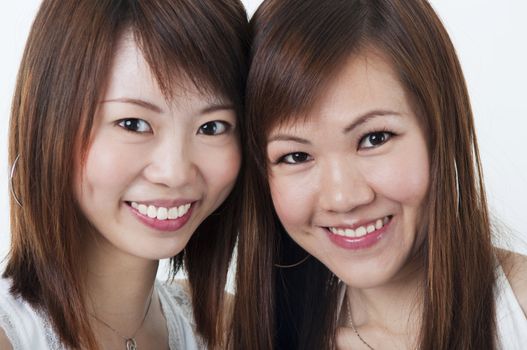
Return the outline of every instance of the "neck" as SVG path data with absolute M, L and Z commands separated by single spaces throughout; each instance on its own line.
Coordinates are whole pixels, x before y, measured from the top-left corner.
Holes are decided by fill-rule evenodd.
M 129 255 L 116 250 L 112 244 L 99 237 L 87 243 L 84 258 L 86 268 L 84 272 L 85 279 L 86 301 L 89 312 L 97 318 L 106 322 L 125 336 L 131 336 L 137 330 L 145 316 L 151 299 L 151 309 L 155 309 L 159 303 L 156 293 L 152 293 L 158 266 L 158 261 L 145 259 Z M 97 328 L 101 327 L 92 317 L 92 324 Z
M 349 300 L 351 307 L 354 323 L 356 327 L 368 326 L 369 327 L 377 327 L 388 331 L 394 334 L 412 334 L 409 329 L 418 329 L 422 310 L 422 291 L 421 287 L 423 279 L 423 270 L 414 271 L 407 273 L 395 280 L 378 287 L 365 289 L 359 289 L 351 287 L 347 288 L 345 303 Z

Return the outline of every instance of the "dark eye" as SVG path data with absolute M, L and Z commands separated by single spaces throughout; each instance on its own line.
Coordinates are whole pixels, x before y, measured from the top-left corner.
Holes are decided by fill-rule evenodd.
M 297 164 L 306 162 L 312 159 L 310 155 L 306 153 L 302 152 L 297 152 L 293 153 L 290 153 L 280 158 L 279 161 L 280 163 L 293 164 Z
M 212 121 L 206 123 L 199 127 L 198 134 L 202 134 L 211 136 L 224 134 L 225 133 L 229 130 L 231 126 L 227 122 L 219 121 Z
M 128 119 L 124 119 L 120 121 L 119 121 L 118 125 L 128 131 L 140 133 L 151 133 L 152 129 L 149 124 L 145 121 L 141 119 L 134 118 L 130 118 Z
M 387 132 L 374 132 L 366 135 L 360 140 L 359 147 L 361 149 L 366 149 L 378 147 L 388 141 L 393 135 L 393 133 Z

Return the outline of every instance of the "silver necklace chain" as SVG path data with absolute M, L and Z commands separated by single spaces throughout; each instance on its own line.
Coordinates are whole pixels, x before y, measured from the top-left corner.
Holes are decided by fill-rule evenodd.
M 106 322 L 99 318 L 94 314 L 90 312 L 89 314 L 96 320 L 108 328 L 125 341 L 126 350 L 137 350 L 137 343 L 135 339 L 137 334 L 142 327 L 145 321 L 150 309 L 152 301 L 153 293 L 154 288 L 153 287 L 150 295 L 149 302 L 142 320 L 140 324 L 137 329 L 133 332 L 132 336 L 128 337 L 124 336 L 118 331 Z
M 352 320 L 351 309 L 349 298 L 346 297 L 347 313 L 348 318 L 348 322 L 350 325 L 352 329 L 362 343 L 366 346 L 371 350 L 375 350 L 371 345 L 364 340 L 355 327 Z

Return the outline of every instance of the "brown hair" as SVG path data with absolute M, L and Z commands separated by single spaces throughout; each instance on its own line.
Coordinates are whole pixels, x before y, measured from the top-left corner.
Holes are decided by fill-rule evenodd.
M 286 349 L 331 349 L 335 347 L 338 283 L 336 276 L 313 257 L 300 265 L 289 269 L 276 269 L 272 264 L 287 264 L 299 261 L 308 254 L 288 237 L 273 209 L 267 179 L 266 139 L 269 131 L 275 126 L 305 115 L 324 87 L 342 68 L 348 58 L 368 46 L 381 50 L 392 63 L 404 88 L 411 94 L 428 130 L 430 158 L 430 185 L 426 207 L 426 239 L 416 259 L 422 259 L 425 276 L 422 286 L 423 311 L 418 349 L 495 349 L 494 270 L 495 266 L 487 206 L 471 109 L 465 82 L 454 48 L 445 29 L 426 0 L 266 0 L 251 20 L 253 42 L 246 97 L 248 152 L 254 157 L 246 159 L 246 176 L 244 180 L 244 214 L 239 246 L 237 277 L 238 283 L 234 314 L 234 325 L 229 339 L 233 347 L 257 349 L 281 348 Z
M 247 15 L 239 0 L 148 0 L 44 0 L 32 26 L 19 72 L 10 121 L 9 156 L 11 164 L 19 157 L 13 182 L 14 190 L 22 203 L 22 208 L 11 197 L 11 249 L 4 277 L 13 279 L 11 292 L 46 312 L 61 340 L 67 347 L 95 349 L 98 345 L 88 321 L 83 291 L 83 278 L 77 266 L 82 232 L 79 227 L 83 218 L 73 196 L 72 170 L 78 155 L 71 151 L 80 140 L 83 158 L 87 150 L 95 110 L 105 86 L 116 46 L 125 31 L 131 32 L 142 51 L 163 92 L 168 96 L 175 88 L 177 77 L 188 77 L 199 90 L 220 94 L 235 106 L 241 125 L 247 64 Z M 222 308 L 226 275 L 236 238 L 236 206 L 239 189 L 237 184 L 226 202 L 198 228 L 182 253 L 173 259 L 173 274 L 184 264 L 188 272 L 197 329 L 211 347 L 219 345 L 223 336 Z

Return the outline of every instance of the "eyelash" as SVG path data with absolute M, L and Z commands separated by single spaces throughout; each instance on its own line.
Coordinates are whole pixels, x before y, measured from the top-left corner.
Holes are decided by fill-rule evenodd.
M 277 159 L 274 163 L 275 165 L 281 163 L 289 165 L 296 165 L 301 164 L 307 162 L 305 161 L 296 163 L 286 162 L 285 159 L 290 156 L 299 155 L 299 154 L 306 155 L 310 158 L 312 158 L 305 152 L 293 152 L 285 154 Z
M 136 134 L 143 134 L 152 133 L 152 128 L 148 122 L 142 119 L 138 118 L 125 118 L 120 120 L 116 121 L 116 125 L 128 132 Z M 127 127 L 126 124 L 127 122 L 142 123 L 146 124 L 149 130 L 147 131 L 141 131 L 133 130 Z
M 137 134 L 141 134 L 152 133 L 152 128 L 148 122 L 142 119 L 138 118 L 125 118 L 119 120 L 115 122 L 116 125 L 128 132 Z M 205 123 L 199 127 L 197 134 L 202 134 L 208 136 L 217 136 L 222 135 L 228 133 L 232 129 L 232 125 L 224 121 L 216 120 Z M 149 129 L 145 131 L 140 131 L 132 129 L 132 125 L 127 125 L 127 123 L 133 123 L 136 128 L 138 124 L 145 126 Z M 207 132 L 206 127 L 208 126 L 215 126 L 216 128 L 211 132 Z M 215 131 L 219 128 L 224 128 L 219 132 Z
M 208 136 L 219 136 L 225 134 L 226 134 L 232 129 L 232 125 L 229 123 L 225 121 L 218 120 L 214 120 L 214 121 L 207 122 L 200 126 L 198 130 L 198 134 L 200 134 Z M 217 124 L 221 125 L 224 129 L 223 131 L 216 133 L 206 133 L 203 128 L 206 126 L 211 125 L 215 125 L 213 124 Z
M 308 153 L 304 152 L 290 152 L 279 157 L 273 164 L 277 165 L 278 164 L 296 165 L 305 163 L 311 159 L 311 157 Z M 388 135 L 385 139 L 381 144 L 370 147 L 365 148 L 366 150 L 375 148 L 379 147 L 383 145 L 396 135 L 395 133 L 385 128 L 382 129 L 373 130 L 363 133 L 358 139 L 358 149 L 360 149 L 360 145 L 365 141 L 367 137 L 377 134 Z M 290 156 L 299 155 L 305 155 L 310 159 L 308 160 L 295 163 L 287 162 L 286 163 L 285 159 Z
M 365 148 L 366 150 L 371 149 L 377 148 L 383 145 L 396 135 L 395 133 L 386 128 L 381 128 L 383 129 L 374 129 L 370 131 L 364 133 L 359 137 L 358 142 L 358 149 L 360 149 L 360 146 L 366 138 L 376 134 L 380 135 L 378 134 L 388 135 L 388 136 L 381 144 L 370 147 Z

